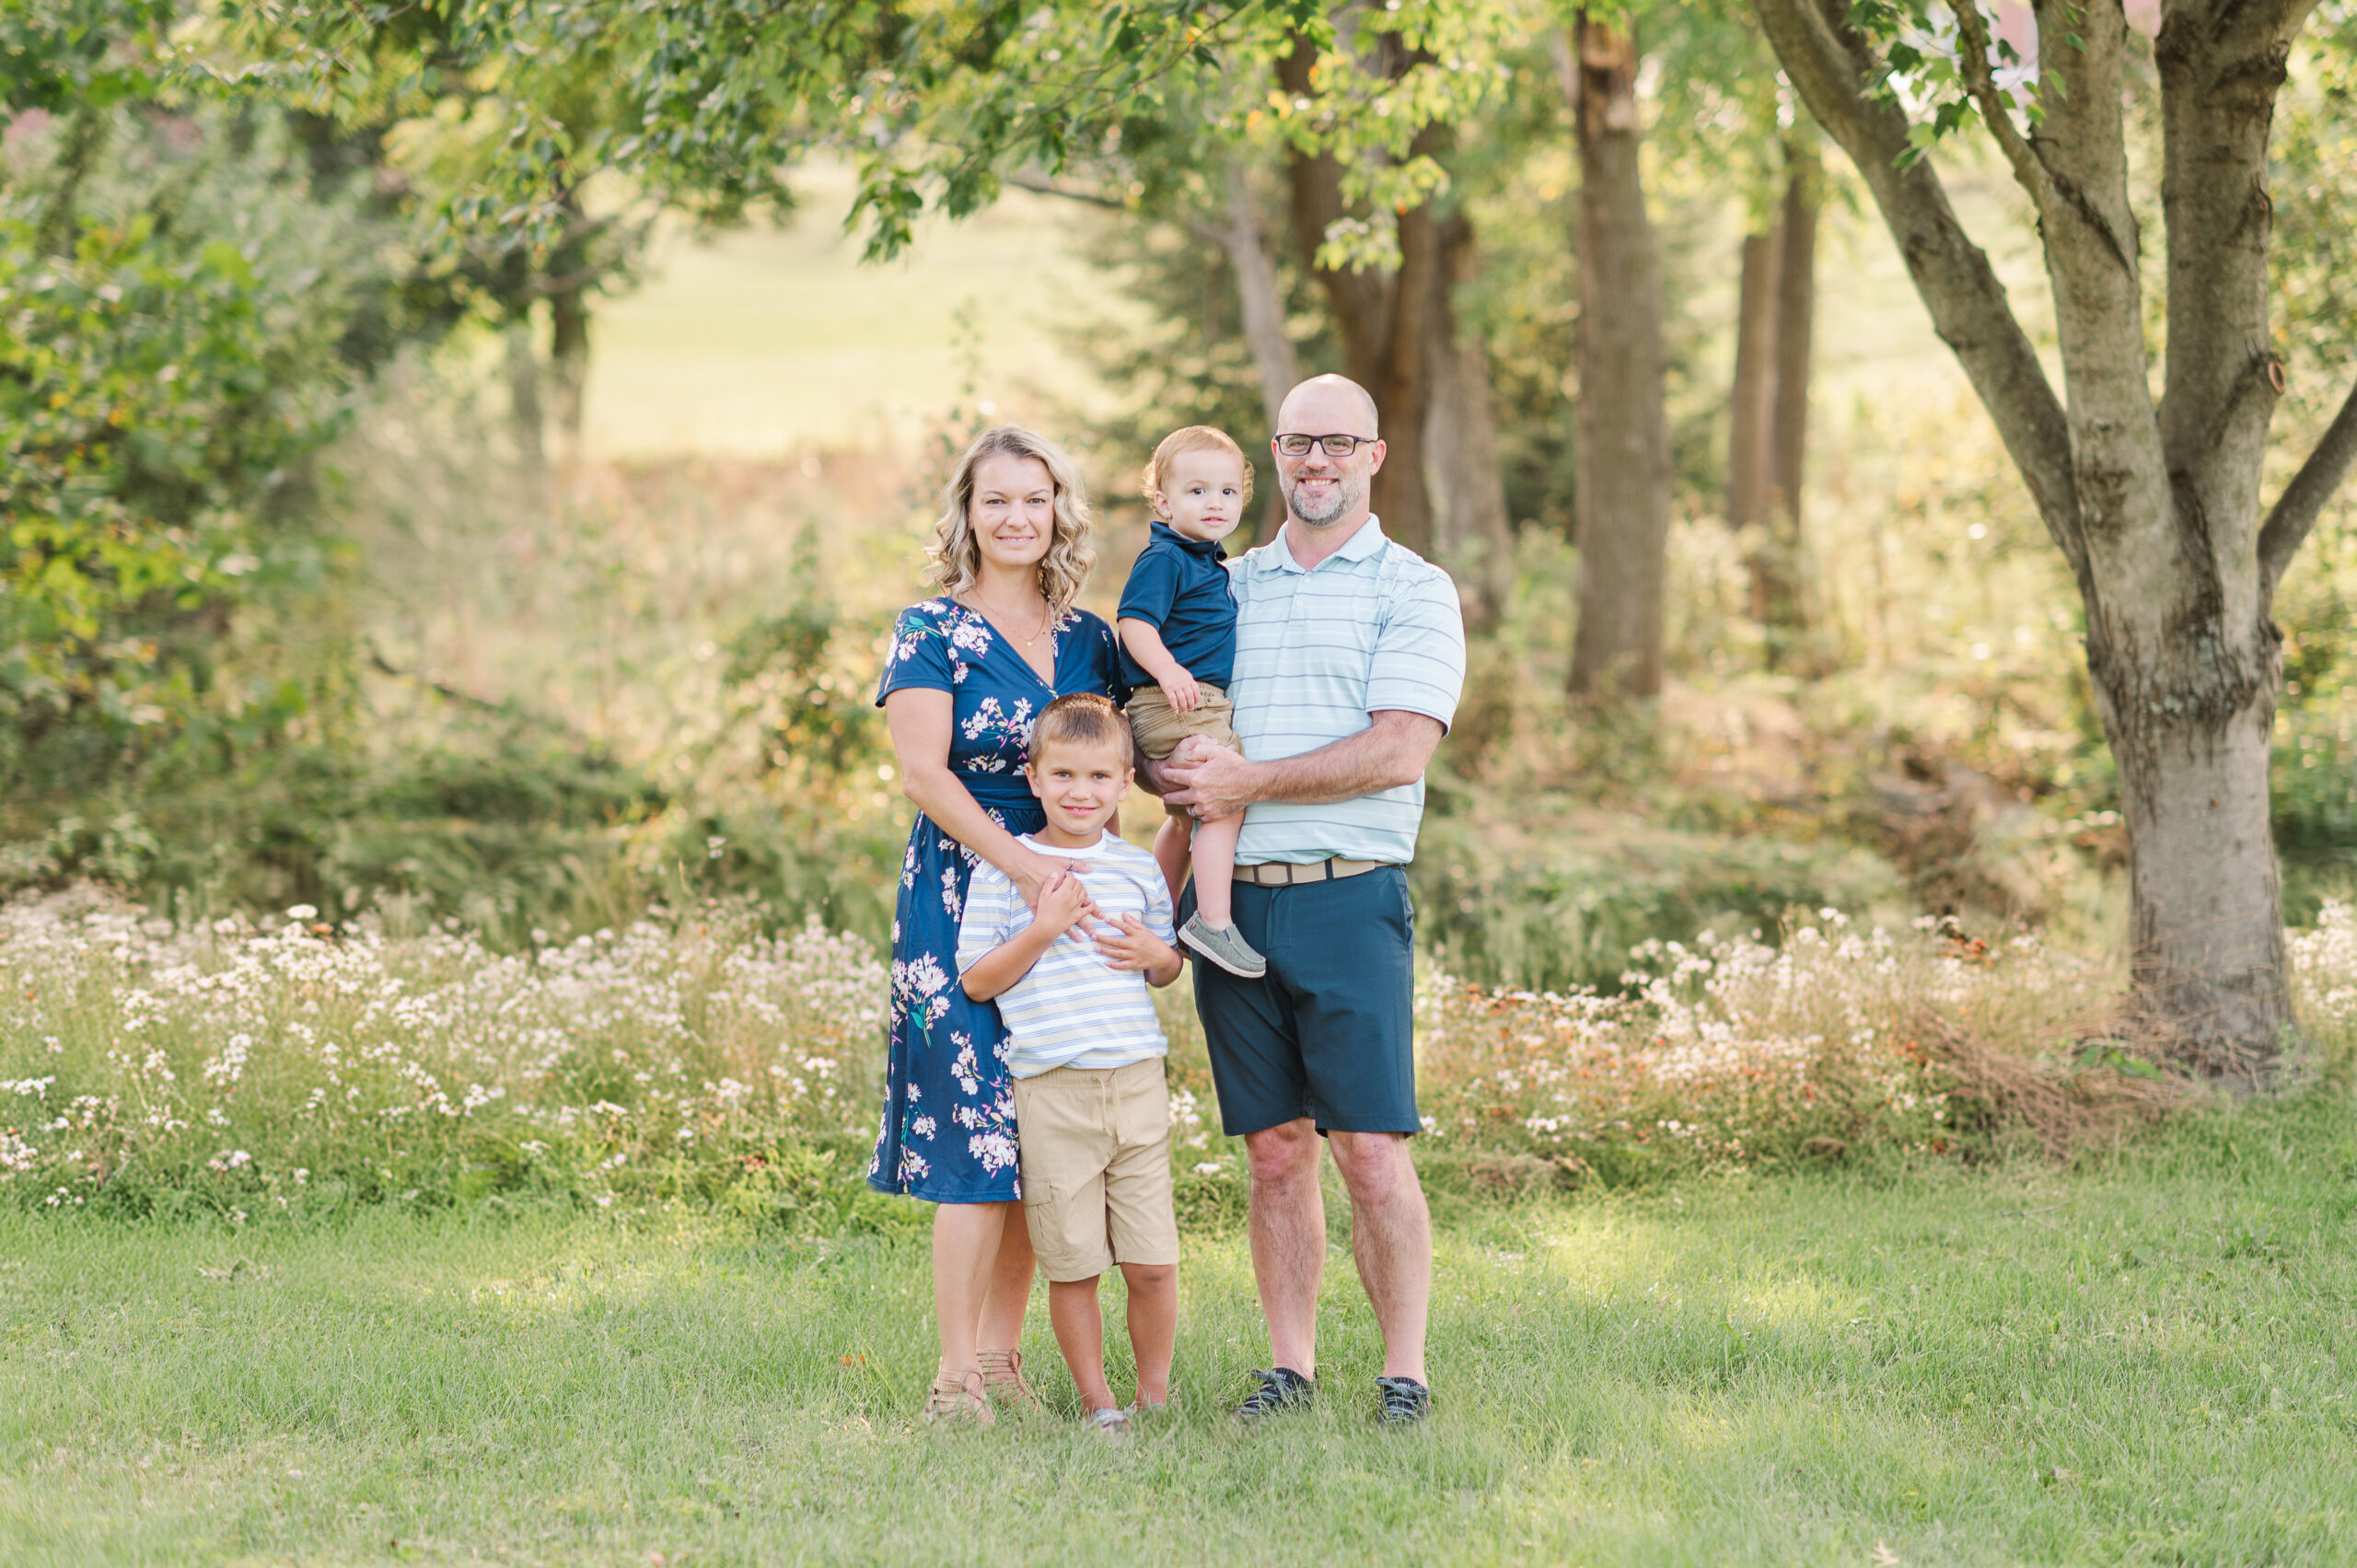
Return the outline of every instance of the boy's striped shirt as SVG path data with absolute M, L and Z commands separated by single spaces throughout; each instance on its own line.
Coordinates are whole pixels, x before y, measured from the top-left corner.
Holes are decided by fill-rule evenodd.
M 1021 980 L 995 999 L 1009 1036 L 1005 1059 L 1012 1076 L 1026 1079 L 1062 1065 L 1108 1070 L 1168 1053 L 1144 974 L 1109 968 L 1084 921 L 1059 937 Z M 1088 850 L 1050 846 L 1025 835 L 1019 842 L 1041 854 L 1075 861 L 1087 893 L 1110 923 L 1132 913 L 1166 944 L 1174 938 L 1173 903 L 1154 856 L 1109 833 Z M 963 908 L 956 961 L 961 975 L 988 953 L 1028 928 L 1034 918 L 1009 877 L 984 862 L 974 870 Z

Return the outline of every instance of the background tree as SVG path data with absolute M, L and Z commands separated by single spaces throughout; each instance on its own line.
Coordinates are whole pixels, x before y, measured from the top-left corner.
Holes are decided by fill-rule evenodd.
M 1992 44 L 1988 17 L 1966 4 L 1944 34 L 1925 6 L 1883 1 L 1756 0 L 1759 17 L 1794 83 L 1863 175 L 1927 307 L 1994 421 L 2079 588 L 2084 605 L 2088 669 L 2119 773 L 2130 834 L 2133 1012 L 2185 1061 L 2208 1073 L 2262 1086 L 2279 1081 L 2293 1033 L 2269 807 L 2269 742 L 2281 676 L 2279 633 L 2269 612 L 2283 574 L 2357 453 L 2356 390 L 2270 507 L 2260 503 L 2270 422 L 2285 382 L 2269 304 L 2269 143 L 2276 99 L 2313 0 L 2175 0 L 2160 10 L 2149 56 L 2164 134 L 2159 185 L 2165 279 L 2162 395 L 2154 397 L 2146 292 L 2122 98 L 2137 91 L 2146 44 L 2119 3 L 2037 7 L 2037 77 L 2016 101 L 1996 79 L 2020 52 Z M 2054 304 L 2068 403 L 2059 399 L 1985 257 L 1961 229 L 1927 148 L 1976 113 L 2034 206 Z M 1893 78 L 1933 102 L 1926 122 L 1910 123 Z

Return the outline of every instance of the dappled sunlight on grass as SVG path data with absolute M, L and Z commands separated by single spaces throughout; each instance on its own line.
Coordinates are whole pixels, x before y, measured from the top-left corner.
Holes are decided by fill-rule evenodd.
M 1037 1303 L 1025 1349 L 1050 1412 L 983 1434 L 928 1432 L 912 1416 L 935 1353 L 922 1234 L 788 1240 L 713 1211 L 358 1215 L 331 1225 L 167 1226 L 0 1215 L 0 1557 L 284 1559 L 493 1556 L 545 1563 L 810 1560 L 1331 1562 L 1366 1559 L 1586 1562 L 1864 1561 L 1880 1542 L 1905 1562 L 2250 1561 L 2314 1557 L 2347 1526 L 2356 1288 L 2347 1106 L 2334 1099 L 2191 1119 L 2135 1153 L 2065 1169 L 2025 1163 L 1974 1176 L 1690 1181 L 1657 1194 L 1467 1209 L 1441 1229 L 1434 1319 L 1434 1421 L 1411 1438 L 1372 1425 L 1380 1348 L 1337 1214 L 1324 1283 L 1318 1410 L 1248 1434 L 1225 1417 L 1265 1349 L 1243 1236 L 1188 1239 L 1174 1421 L 1125 1451 L 1088 1440 Z

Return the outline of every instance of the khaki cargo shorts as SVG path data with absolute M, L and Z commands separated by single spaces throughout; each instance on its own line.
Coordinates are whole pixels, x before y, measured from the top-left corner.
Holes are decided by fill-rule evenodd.
M 1198 683 L 1203 699 L 1192 713 L 1178 713 L 1159 686 L 1139 688 L 1132 696 L 1126 708 L 1138 750 L 1150 760 L 1160 761 L 1169 756 L 1184 738 L 1199 734 L 1241 753 L 1242 747 L 1232 726 L 1233 704 L 1221 688 L 1206 683 Z
M 1026 1219 L 1034 1252 L 1050 1281 L 1066 1283 L 1093 1279 L 1115 1263 L 1176 1264 L 1179 1260 L 1169 1152 L 1169 1105 L 1162 1057 L 1109 1070 L 1063 1067 L 1014 1082 Z

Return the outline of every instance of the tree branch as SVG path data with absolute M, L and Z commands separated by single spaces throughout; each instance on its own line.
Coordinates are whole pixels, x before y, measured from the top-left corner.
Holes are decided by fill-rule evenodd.
M 1045 178 L 1027 173 L 1016 173 L 1005 177 L 1004 183 L 1028 192 L 1064 199 L 1100 208 L 1127 214 L 1132 210 L 1127 202 L 1099 192 L 1060 185 Z
M 1954 10 L 1960 36 L 1959 63 L 1968 87 L 1986 125 L 2025 191 L 2029 194 L 2041 215 L 2049 217 L 2058 196 L 2052 177 L 2034 147 L 2013 122 L 2005 94 L 1997 87 L 1989 62 L 1990 41 L 1985 21 L 1973 0 L 1959 0 Z
M 2270 604 L 2277 584 L 2325 506 L 2357 461 L 2357 385 L 2353 385 L 2333 421 L 2270 510 L 2259 534 L 2258 544 L 2262 606 Z
M 1784 69 L 1818 122 L 1840 144 L 1869 187 L 1936 328 L 1970 379 L 2030 492 L 2054 541 L 2081 578 L 2086 563 L 2066 413 L 1984 252 L 1970 242 L 1929 158 L 1899 163 L 1910 149 L 1907 119 L 1897 104 L 1872 96 L 1867 86 L 1881 64 L 1868 42 L 1845 24 L 1846 0 L 1754 0 L 1754 8 Z

